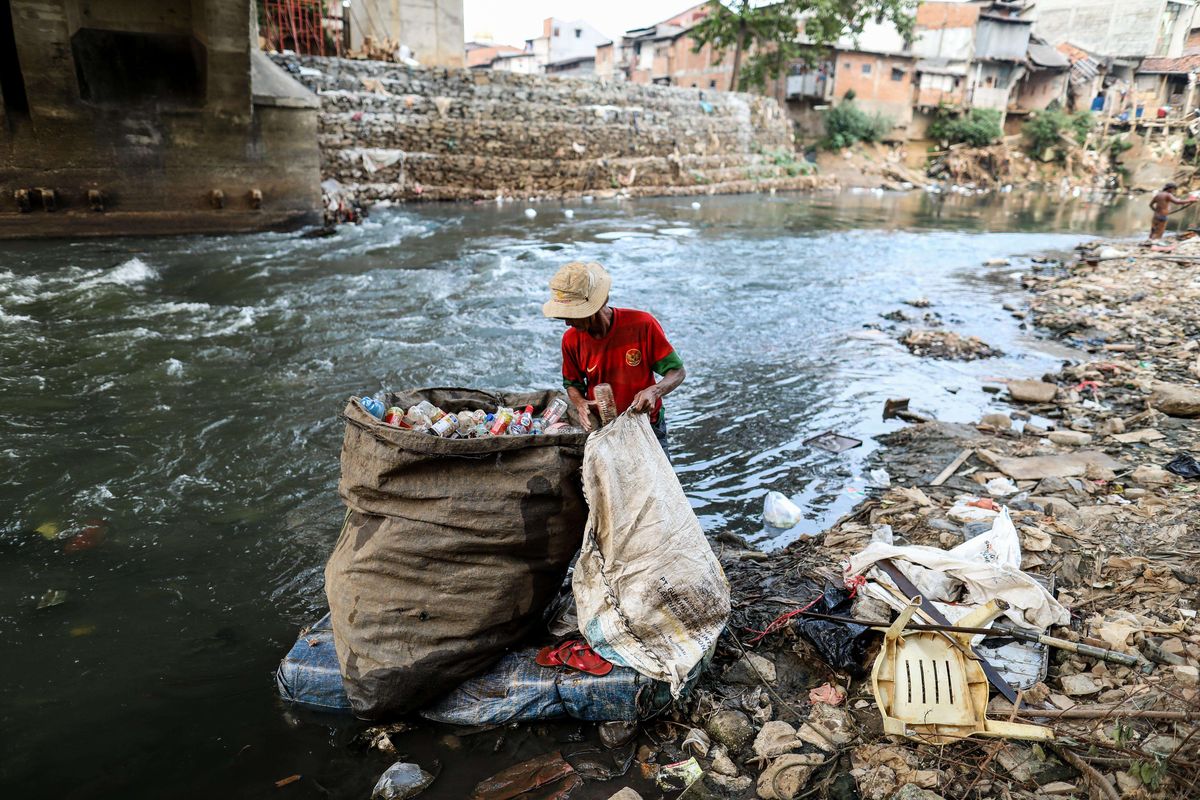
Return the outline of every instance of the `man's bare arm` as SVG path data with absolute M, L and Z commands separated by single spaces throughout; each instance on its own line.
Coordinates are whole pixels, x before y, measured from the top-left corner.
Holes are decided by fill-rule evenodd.
M 683 366 L 666 372 L 661 381 L 640 391 L 635 397 L 629 408 L 636 413 L 648 413 L 654 409 L 657 401 L 671 392 L 683 382 L 686 376 L 686 370 Z

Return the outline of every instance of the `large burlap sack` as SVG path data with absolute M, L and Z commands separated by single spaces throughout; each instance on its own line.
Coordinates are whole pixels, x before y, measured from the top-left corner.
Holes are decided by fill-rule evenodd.
M 729 585 L 673 470 L 654 435 L 647 415 L 626 413 L 588 438 L 583 465 L 583 481 L 589 512 L 582 550 L 573 574 L 573 588 L 581 630 L 592 648 L 609 660 L 669 685 L 677 696 L 689 673 L 714 644 L 730 615 Z
M 585 434 L 450 440 L 384 425 L 352 399 L 346 408 L 339 491 L 348 508 L 347 521 L 324 572 L 336 648 L 348 697 L 357 716 L 373 719 L 414 710 L 485 670 L 538 627 L 544 607 L 553 599 L 580 544 L 586 515 L 579 477 Z M 448 411 L 531 404 L 541 410 L 558 393 L 492 394 L 467 389 L 431 389 L 388 395 L 386 405 L 411 406 L 424 398 Z

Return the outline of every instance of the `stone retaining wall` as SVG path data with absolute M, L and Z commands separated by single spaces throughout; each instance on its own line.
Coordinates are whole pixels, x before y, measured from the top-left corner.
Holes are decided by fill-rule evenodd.
M 293 56 L 276 58 L 321 98 L 320 139 L 323 178 L 339 181 L 343 193 L 366 205 L 380 200 L 461 199 L 626 194 L 696 194 L 810 188 L 819 182 L 794 155 L 790 122 L 776 101 L 754 95 L 484 71 L 413 68 L 382 62 Z

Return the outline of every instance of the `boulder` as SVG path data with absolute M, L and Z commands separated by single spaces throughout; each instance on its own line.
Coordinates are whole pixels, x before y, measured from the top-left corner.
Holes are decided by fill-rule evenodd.
M 1156 382 L 1153 387 L 1153 393 L 1150 399 L 1150 405 L 1154 409 L 1171 416 L 1189 418 L 1200 417 L 1200 390 L 1183 385 L 1164 382 Z
M 1045 403 L 1053 401 L 1057 392 L 1057 385 L 1033 380 L 1008 381 L 1009 392 L 1012 399 L 1019 402 L 1038 403 Z

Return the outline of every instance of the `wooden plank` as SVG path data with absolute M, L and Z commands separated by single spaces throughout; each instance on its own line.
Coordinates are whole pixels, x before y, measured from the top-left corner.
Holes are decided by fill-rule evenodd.
M 971 449 L 964 449 L 959 454 L 951 463 L 946 466 L 942 471 L 929 485 L 935 487 L 940 486 L 953 475 L 972 454 L 974 451 Z

